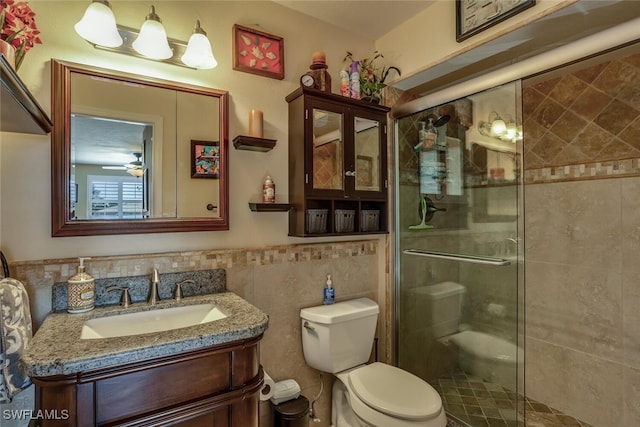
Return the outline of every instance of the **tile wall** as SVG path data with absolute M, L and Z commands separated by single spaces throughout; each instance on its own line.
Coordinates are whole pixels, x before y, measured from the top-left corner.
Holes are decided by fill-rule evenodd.
M 524 83 L 525 157 L 526 357 L 526 395 L 595 426 L 640 426 L 640 316 L 637 308 L 640 304 L 640 203 L 637 197 L 640 191 L 640 56 L 637 45 L 613 56 L 602 56 Z
M 96 278 L 118 277 L 134 275 L 149 275 L 153 266 L 163 273 L 218 268 L 227 269 L 227 288 L 241 296 L 268 314 L 271 321 L 261 343 L 261 364 L 275 381 L 293 378 L 300 384 L 303 394 L 311 400 L 318 394 L 320 382 L 318 372 L 306 366 L 302 352 L 299 313 L 300 308 L 322 304 L 322 291 L 328 274 L 332 274 L 337 300 L 366 296 L 382 303 L 379 319 L 378 346 L 380 357 L 385 354 L 385 319 L 384 295 L 379 294 L 379 255 L 385 253 L 383 240 L 288 245 L 269 247 L 105 257 L 96 257 L 86 262 L 88 272 Z M 39 326 L 51 307 L 51 288 L 54 283 L 64 281 L 75 272 L 78 263 L 74 258 L 18 262 L 11 264 L 12 275 L 27 285 L 35 324 Z M 324 375 L 325 391 L 315 407 L 322 422 L 313 426 L 326 427 L 330 425 L 330 402 L 332 377 Z M 261 404 L 261 427 L 272 427 L 272 410 L 269 401 Z M 29 406 L 23 399 L 17 399 L 16 405 Z

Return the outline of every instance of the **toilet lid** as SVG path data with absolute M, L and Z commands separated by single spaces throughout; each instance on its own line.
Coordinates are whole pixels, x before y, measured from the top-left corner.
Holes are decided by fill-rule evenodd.
M 395 417 L 413 420 L 425 419 L 438 414 L 442 407 L 442 401 L 437 392 L 426 382 L 414 375 L 393 366 L 377 362 L 352 371 L 349 375 L 349 383 L 353 392 L 367 405 L 379 411 Z

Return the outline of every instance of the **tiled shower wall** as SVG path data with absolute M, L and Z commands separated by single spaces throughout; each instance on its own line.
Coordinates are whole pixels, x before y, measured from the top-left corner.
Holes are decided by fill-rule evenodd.
M 525 153 L 526 363 L 526 395 L 598 427 L 632 427 L 640 425 L 640 289 L 640 199 L 640 47 L 634 46 L 619 54 L 599 57 L 523 82 Z
M 316 244 L 304 244 L 257 248 L 248 248 L 93 258 L 86 263 L 88 272 L 96 278 L 148 275 L 155 266 L 162 273 L 221 268 L 227 271 L 227 288 L 249 301 L 269 315 L 269 327 L 262 340 L 260 352 L 262 366 L 275 381 L 293 378 L 300 384 L 303 394 L 311 400 L 318 394 L 320 383 L 318 372 L 306 366 L 302 352 L 299 313 L 301 308 L 322 304 L 322 291 L 328 274 L 332 275 L 337 301 L 365 296 L 379 302 L 381 306 L 378 334 L 378 347 L 380 358 L 384 358 L 385 340 L 385 295 L 379 293 L 379 256 L 386 253 L 384 239 L 374 240 Z M 64 281 L 74 274 L 78 264 L 74 259 L 47 260 L 11 263 L 12 275 L 27 285 L 35 323 L 38 327 L 51 308 L 51 285 Z M 321 422 L 315 426 L 326 427 L 331 424 L 330 415 L 331 377 L 324 375 L 325 390 L 316 407 Z M 262 402 L 260 427 L 270 427 L 272 423 L 271 403 Z M 32 408 L 34 403 L 16 402 Z

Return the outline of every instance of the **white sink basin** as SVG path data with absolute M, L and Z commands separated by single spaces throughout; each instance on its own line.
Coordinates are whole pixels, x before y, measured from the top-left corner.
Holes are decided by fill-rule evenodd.
M 195 325 L 207 323 L 228 317 L 213 304 L 207 303 L 136 312 L 91 319 L 84 322 L 81 334 L 81 339 L 96 339 L 128 336 L 172 330 Z

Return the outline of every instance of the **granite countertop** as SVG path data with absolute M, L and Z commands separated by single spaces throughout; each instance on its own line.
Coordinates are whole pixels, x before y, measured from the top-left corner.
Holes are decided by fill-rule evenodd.
M 28 375 L 34 377 L 42 377 L 58 375 L 67 375 L 96 370 L 175 354 L 230 342 L 257 337 L 267 329 L 268 319 L 266 314 L 232 292 L 219 293 L 185 298 L 180 302 L 173 300 L 160 301 L 156 306 L 149 306 L 146 302 L 133 304 L 126 309 L 120 306 L 102 307 L 82 314 L 53 313 L 48 316 L 34 336 L 21 361 Z M 213 303 L 228 317 L 216 321 L 167 331 L 114 338 L 90 339 L 80 339 L 81 331 L 85 320 L 117 314 L 195 304 Z

